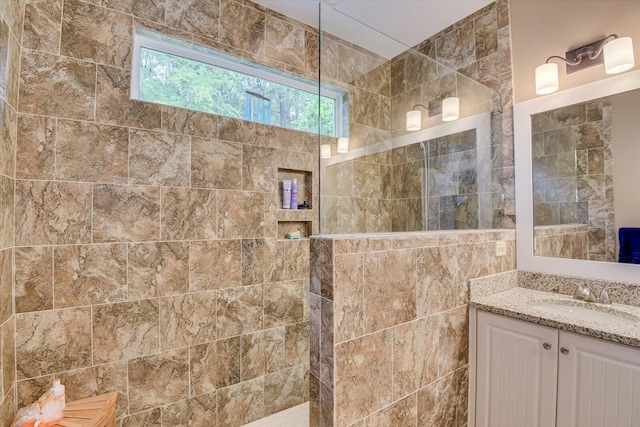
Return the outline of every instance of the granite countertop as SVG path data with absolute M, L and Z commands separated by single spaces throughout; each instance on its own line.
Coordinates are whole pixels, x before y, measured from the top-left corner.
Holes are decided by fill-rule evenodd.
M 620 304 L 615 304 L 608 305 L 582 302 L 566 295 L 518 287 L 489 295 L 471 299 L 469 306 L 481 310 L 554 328 L 640 348 L 640 307 Z M 553 304 L 583 307 L 625 317 L 635 323 L 629 324 L 610 324 L 589 320 L 577 320 L 558 314 L 553 314 L 535 307 L 542 304 Z

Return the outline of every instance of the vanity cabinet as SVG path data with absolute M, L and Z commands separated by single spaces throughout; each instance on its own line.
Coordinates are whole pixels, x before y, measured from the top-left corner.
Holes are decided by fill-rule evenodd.
M 476 333 L 471 339 L 470 416 L 469 427 L 640 427 L 640 350 L 629 347 L 493 314 L 473 309 L 471 323 Z

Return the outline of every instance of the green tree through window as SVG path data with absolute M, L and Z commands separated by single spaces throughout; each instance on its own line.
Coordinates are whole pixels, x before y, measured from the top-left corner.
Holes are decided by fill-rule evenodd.
M 152 102 L 242 119 L 246 118 L 247 103 L 251 98 L 246 93 L 257 94 L 271 101 L 268 110 L 269 120 L 265 120 L 261 114 L 259 121 L 286 128 L 315 133 L 318 133 L 318 95 L 313 93 L 209 64 L 143 47 L 140 48 L 140 68 L 139 99 Z M 320 96 L 321 131 L 323 135 L 336 136 L 335 98 Z

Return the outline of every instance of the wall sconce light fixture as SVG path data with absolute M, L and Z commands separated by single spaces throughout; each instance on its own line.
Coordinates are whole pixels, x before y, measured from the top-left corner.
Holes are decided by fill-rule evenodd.
M 447 97 L 442 102 L 442 120 L 447 122 L 457 120 L 459 117 L 459 97 Z
M 566 57 L 554 56 L 549 57 L 544 64 L 536 68 L 535 72 L 536 88 L 536 93 L 540 95 L 549 94 L 557 91 L 559 87 L 558 78 L 558 64 L 548 62 L 553 58 L 565 61 L 567 75 L 604 62 L 606 74 L 617 74 L 628 70 L 635 66 L 632 39 L 628 37 L 619 37 L 615 33 L 576 49 L 566 52 Z
M 405 125 L 407 131 L 416 131 L 421 129 L 421 111 L 416 109 L 419 107 L 423 108 L 428 111 L 428 107 L 427 107 L 422 104 L 416 104 L 411 111 L 406 112 L 406 127 Z
M 347 153 L 349 150 L 349 139 L 345 137 L 339 137 L 337 143 L 337 153 Z
M 442 121 L 451 121 L 459 119 L 459 98 L 455 97 L 443 98 L 442 105 Z M 421 111 L 416 108 L 421 107 L 428 111 L 430 110 L 422 104 L 416 104 L 411 111 L 406 112 L 406 118 L 405 127 L 407 131 L 416 131 L 421 129 Z
M 331 146 L 328 144 L 322 144 L 320 148 L 320 156 L 322 159 L 326 159 L 331 158 Z

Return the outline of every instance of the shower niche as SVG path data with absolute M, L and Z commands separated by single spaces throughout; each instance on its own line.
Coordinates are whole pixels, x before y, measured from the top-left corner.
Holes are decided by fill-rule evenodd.
M 287 168 L 278 168 L 278 197 L 279 209 L 277 209 L 277 237 L 280 239 L 286 239 L 287 234 L 295 233 L 299 233 L 301 238 L 308 238 L 314 231 L 313 226 L 313 222 L 316 211 L 314 210 L 313 175 L 311 171 Z M 292 180 L 296 179 L 298 186 L 298 205 L 306 204 L 309 208 L 301 209 L 283 209 L 283 180 Z

